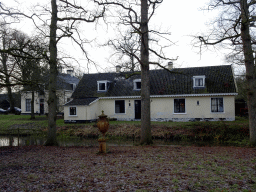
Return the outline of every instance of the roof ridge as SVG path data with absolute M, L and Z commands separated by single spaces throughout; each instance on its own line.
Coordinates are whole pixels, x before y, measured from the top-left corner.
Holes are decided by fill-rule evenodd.
M 114 72 L 106 72 L 90 73 L 85 73 L 82 75 L 94 75 L 98 74 L 96 75 L 103 74 L 101 75 L 106 74 L 120 74 L 127 73 L 131 73 L 142 72 L 140 71 L 133 71 L 135 72 L 130 71 L 126 71 L 117 73 L 118 72 L 112 71 Z M 206 66 L 200 66 L 190 67 L 186 67 L 172 68 L 175 69 L 186 69 L 201 68 L 216 67 L 223 67 L 232 66 L 232 64 L 225 64 L 223 65 Z M 167 70 L 162 68 L 160 69 L 152 69 L 148 71 L 156 71 Z

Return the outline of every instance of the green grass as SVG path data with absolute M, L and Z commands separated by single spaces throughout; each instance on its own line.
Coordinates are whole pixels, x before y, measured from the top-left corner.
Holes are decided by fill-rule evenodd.
M 17 124 L 22 124 L 31 123 L 31 120 L 29 120 L 30 116 L 16 115 L 1 115 L 0 118 L 0 129 L 7 129 L 11 126 Z
M 15 115 L 9 114 L 11 115 L 0 115 L 0 130 L 7 129 L 12 126 L 17 124 L 20 125 L 31 123 L 35 123 L 33 124 L 43 127 L 41 128 L 46 128 L 48 125 L 48 121 L 46 116 L 36 116 L 36 120 L 30 120 L 30 115 Z M 151 122 L 152 125 L 158 125 L 162 126 L 173 127 L 179 129 L 180 127 L 189 129 L 200 125 L 206 122 Z M 236 126 L 239 124 L 248 124 L 248 119 L 239 117 L 235 119 L 237 120 L 236 121 L 228 122 L 217 122 L 219 121 L 213 122 L 209 122 L 210 127 L 211 126 L 220 125 L 220 123 L 225 123 L 225 125 L 230 126 Z M 111 126 L 112 125 L 118 125 L 123 124 L 139 126 L 141 125 L 141 121 L 110 121 Z M 67 127 L 71 127 L 84 125 L 86 124 L 65 124 L 63 119 L 58 119 L 55 124 L 59 127 L 63 127 L 63 126 Z M 91 125 L 96 123 L 90 123 L 86 125 Z
M 14 115 L 10 114 L 8 115 L 0 115 L 0 130 L 4 130 L 9 128 L 14 125 L 22 125 L 30 123 L 32 123 L 41 127 L 42 128 L 46 128 L 48 125 L 48 120 L 46 116 L 44 115 L 40 116 L 36 116 L 36 119 L 32 120 L 30 119 L 30 115 Z M 58 126 L 74 126 L 74 124 L 70 124 L 65 124 L 63 119 L 57 119 L 56 124 Z M 75 124 L 76 125 L 84 125 L 82 124 Z
M 19 124 L 34 123 L 43 127 L 47 127 L 48 121 L 46 116 L 36 116 L 36 120 L 30 120 L 30 115 L 15 115 L 9 114 L 11 115 L 0 115 L 0 129 L 8 128 L 9 127 L 16 124 Z M 152 125 L 160 125 L 176 127 L 180 127 L 180 126 L 188 128 L 193 127 L 197 125 L 199 125 L 203 122 L 151 122 Z M 208 122 L 212 125 L 219 125 L 220 123 L 224 123 L 229 126 L 235 126 L 238 124 L 243 124 L 248 123 L 248 118 L 238 117 L 236 117 L 236 121 L 232 121 L 228 122 L 227 121 L 223 122 L 215 121 L 217 122 Z M 135 125 L 140 126 L 142 122 L 138 121 L 110 121 L 111 126 L 112 125 L 118 125 L 122 124 Z M 65 126 L 69 127 L 83 125 L 85 124 L 65 124 L 63 119 L 58 119 L 56 122 L 57 126 Z M 92 124 L 96 124 L 94 123 L 89 123 L 89 125 Z
M 248 118 L 243 118 L 239 117 L 234 121 L 196 122 L 151 122 L 152 126 L 152 134 L 154 138 L 163 138 L 168 136 L 172 136 L 172 139 L 177 140 L 188 141 L 197 140 L 198 142 L 207 140 L 213 142 L 211 143 L 239 146 L 247 146 L 249 141 L 248 130 Z M 31 130 L 36 130 L 41 129 L 45 130 L 48 126 L 48 121 L 46 116 L 36 116 L 36 119 L 30 120 L 30 115 L 13 115 L 0 115 L 0 134 L 5 132 L 11 128 L 15 128 L 15 125 L 20 125 L 18 128 L 30 131 Z M 110 121 L 111 129 L 108 131 L 107 136 L 112 139 L 117 138 L 121 140 L 123 138 L 132 138 L 140 136 L 140 129 L 141 121 Z M 58 133 L 62 135 L 67 137 L 72 136 L 82 135 L 86 136 L 91 135 L 97 136 L 98 132 L 99 133 L 97 128 L 93 126 L 84 126 L 87 125 L 95 125 L 95 123 L 81 124 L 65 124 L 63 119 L 58 119 L 56 122 L 57 127 L 61 127 Z

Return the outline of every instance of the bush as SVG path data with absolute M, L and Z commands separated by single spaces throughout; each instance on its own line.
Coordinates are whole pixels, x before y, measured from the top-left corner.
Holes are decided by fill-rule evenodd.
M 222 122 L 200 122 L 195 125 L 192 130 L 193 134 L 195 134 L 200 140 L 209 141 L 207 140 L 222 143 L 226 143 L 235 142 L 239 141 L 248 140 L 249 136 L 249 125 L 240 124 L 234 125 L 229 125 L 228 123 Z

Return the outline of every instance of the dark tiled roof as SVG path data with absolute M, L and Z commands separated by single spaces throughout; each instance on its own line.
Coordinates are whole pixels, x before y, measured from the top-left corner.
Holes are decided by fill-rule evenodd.
M 57 90 L 65 89 L 66 90 L 73 90 L 73 84 L 77 84 L 76 85 L 79 83 L 79 79 L 76 77 L 72 76 L 69 74 L 59 73 L 57 77 Z M 49 75 L 47 75 L 46 77 L 45 75 L 44 81 L 45 85 L 45 89 L 48 90 L 49 85 L 48 81 L 49 83 Z M 31 87 L 27 85 L 23 87 L 23 90 L 26 91 L 31 90 Z M 39 88 L 38 89 L 39 91 Z
M 73 88 L 71 84 L 76 84 L 76 86 L 79 82 L 79 79 L 76 77 L 72 76 L 69 74 L 60 73 L 59 75 L 58 73 L 57 84 L 57 89 L 73 90 Z
M 172 73 L 166 70 L 150 70 L 150 95 L 178 95 L 182 94 L 221 93 L 236 93 L 236 89 L 234 81 L 232 69 L 231 65 L 225 65 L 221 66 L 200 67 L 186 68 L 173 68 Z M 140 96 L 140 91 L 133 90 L 133 80 L 142 78 L 140 75 L 134 75 L 127 79 L 125 78 L 133 73 L 129 72 L 126 72 L 124 73 L 107 73 L 89 74 L 85 74 L 82 79 L 79 83 L 75 91 L 71 97 L 75 99 L 80 99 L 100 97 L 130 96 Z M 193 88 L 193 76 L 197 76 L 199 75 L 205 75 L 205 88 Z M 97 92 L 97 81 L 101 80 L 107 80 L 111 82 L 106 92 Z
M 0 94 L 0 101 L 7 100 L 9 100 L 8 94 Z
M 75 99 L 65 104 L 66 105 L 70 105 L 68 106 L 73 105 L 88 105 L 97 99 L 98 98 L 87 98 L 83 99 Z
M 69 75 L 71 74 L 59 73 L 57 77 L 57 90 L 63 89 L 68 90 L 73 90 L 73 84 L 77 84 L 76 85 L 79 83 L 79 79 L 76 77 Z M 45 89 L 48 90 L 48 88 L 49 76 L 45 77 L 46 81 Z

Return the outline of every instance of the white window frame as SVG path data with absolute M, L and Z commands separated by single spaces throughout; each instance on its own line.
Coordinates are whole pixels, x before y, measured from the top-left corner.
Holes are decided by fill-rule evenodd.
M 141 84 L 141 79 L 134 79 L 133 81 L 134 87 L 133 85 L 135 91 L 136 90 L 140 90 L 142 89 L 137 87 L 137 83 L 140 82 Z
M 26 112 L 31 112 L 31 105 L 31 99 L 26 99 L 25 102 Z M 29 108 L 30 108 L 29 110 L 28 108 Z M 29 106 L 30 107 L 28 107 L 28 106 Z
M 100 81 L 97 81 L 97 91 L 102 92 L 106 92 L 107 90 L 107 84 L 111 82 L 110 81 L 104 80 Z M 100 89 L 100 84 L 105 84 L 105 90 L 100 90 L 99 87 Z
M 224 98 L 222 97 L 212 97 L 211 100 L 211 113 L 224 113 Z M 222 111 L 219 111 L 219 108 L 218 109 L 217 111 L 213 111 L 212 109 L 213 105 L 212 107 L 213 104 L 212 101 L 214 99 L 222 99 Z M 219 107 L 219 103 L 217 103 L 218 107 Z
M 199 88 L 197 87 L 201 88 L 199 87 L 205 87 L 205 75 L 200 75 L 202 76 L 193 76 L 193 88 Z M 196 85 L 196 80 L 198 79 L 202 79 L 202 83 L 204 84 L 201 85 Z
M 69 109 L 69 116 L 77 116 L 77 107 L 75 106 L 70 106 Z M 71 108 L 75 108 L 75 114 L 71 115 L 70 112 Z
M 173 101 L 173 113 L 176 114 L 186 114 L 186 99 L 184 98 L 175 98 Z M 184 99 L 184 106 L 185 104 L 184 108 L 184 112 L 175 112 L 175 100 L 182 100 L 180 99 Z

